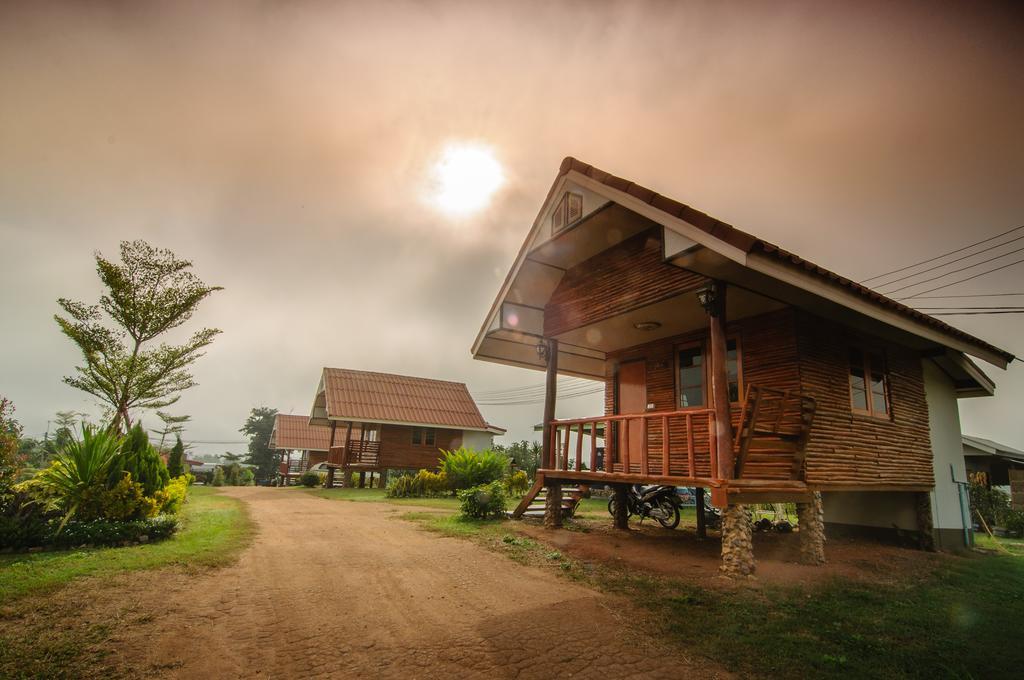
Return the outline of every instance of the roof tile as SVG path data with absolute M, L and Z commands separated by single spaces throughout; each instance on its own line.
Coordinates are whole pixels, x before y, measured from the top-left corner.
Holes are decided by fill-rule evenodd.
M 328 417 L 335 419 L 410 423 L 446 427 L 485 430 L 490 427 L 481 414 L 464 383 L 382 373 L 324 367 L 323 376 Z

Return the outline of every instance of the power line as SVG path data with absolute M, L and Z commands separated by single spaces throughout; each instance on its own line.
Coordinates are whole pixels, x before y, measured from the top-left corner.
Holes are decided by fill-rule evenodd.
M 918 299 L 941 299 L 964 298 L 987 297 L 1021 296 L 1024 296 L 1024 293 L 988 293 L 984 294 L 957 294 L 951 295 L 923 296 L 914 296 Z
M 1006 256 L 1024 251 L 1024 247 L 1019 248 L 962 268 L 950 271 L 937 276 L 919 281 L 888 291 L 883 292 L 887 296 L 916 286 L 935 281 L 950 275 L 965 271 L 984 264 L 988 263 Z
M 996 249 L 1024 239 L 1024 235 L 975 252 L 923 270 L 879 284 L 879 287 L 885 287 L 902 281 L 920 276 L 927 273 L 973 257 Z M 1007 255 L 1012 253 L 1003 253 Z M 983 264 L 983 262 L 976 264 Z
M 945 316 L 968 315 L 988 315 L 1011 314 L 1024 314 L 1024 309 L 1018 310 L 988 311 L 972 311 L 950 312 L 940 312 L 931 314 L 931 316 Z
M 922 310 L 938 310 L 942 311 L 963 310 L 971 310 L 975 311 L 982 310 L 1011 310 L 1024 309 L 1024 306 L 941 306 L 939 307 L 915 307 L 915 309 Z
M 865 283 L 871 281 L 896 273 L 904 271 L 920 265 L 929 263 L 991 241 L 1024 228 L 1024 224 L 991 237 L 948 252 L 931 258 L 884 273 L 862 280 L 861 283 Z
M 938 290 L 969 281 L 988 274 L 1013 266 L 1024 263 L 1023 259 L 998 267 L 946 284 L 920 292 L 916 294 L 900 298 L 902 300 L 907 300 Z

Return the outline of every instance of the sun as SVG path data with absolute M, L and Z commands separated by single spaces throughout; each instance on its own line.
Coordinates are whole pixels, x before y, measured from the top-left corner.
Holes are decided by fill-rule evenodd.
M 467 216 L 480 210 L 486 206 L 495 192 L 501 187 L 505 180 L 503 169 L 492 148 L 484 144 L 468 143 L 454 143 L 446 146 L 432 168 L 432 201 L 440 210 L 453 216 Z

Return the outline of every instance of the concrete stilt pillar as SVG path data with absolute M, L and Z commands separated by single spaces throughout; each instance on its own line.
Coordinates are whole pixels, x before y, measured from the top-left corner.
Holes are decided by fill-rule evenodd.
M 548 528 L 560 528 L 563 526 L 562 519 L 562 488 L 560 484 L 550 484 L 548 488 L 545 504 L 544 526 Z
M 720 568 L 725 576 L 736 578 L 750 576 L 755 572 L 755 563 L 753 553 L 751 517 L 745 505 L 732 504 L 722 509 L 722 524 L 721 528 L 722 542 L 722 564 Z
M 814 492 L 810 503 L 797 503 L 798 529 L 800 544 L 801 563 L 815 566 L 824 564 L 825 560 L 824 546 L 825 542 L 824 515 L 821 492 Z
M 627 502 L 628 486 L 621 484 L 614 486 L 615 507 L 614 526 L 616 529 L 629 530 L 628 519 L 629 515 L 628 510 L 628 500 Z

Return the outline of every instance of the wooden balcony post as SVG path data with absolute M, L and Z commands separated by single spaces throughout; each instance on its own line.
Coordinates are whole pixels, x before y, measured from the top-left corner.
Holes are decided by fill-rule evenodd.
M 712 405 L 715 411 L 715 441 L 719 478 L 726 479 L 733 479 L 733 440 L 731 423 L 727 368 L 727 340 L 725 330 L 725 310 L 726 286 L 724 282 L 716 281 L 714 287 L 713 301 L 707 307 L 710 331 L 710 374 Z
M 547 364 L 546 375 L 544 409 L 542 428 L 542 436 L 543 448 L 542 455 L 543 463 L 542 468 L 553 468 L 555 452 L 552 447 L 551 422 L 555 417 L 555 411 L 557 392 L 558 346 L 558 340 L 551 339 L 546 341 L 542 341 L 545 348 L 544 353 Z
M 558 444 L 550 423 L 555 419 L 557 388 L 558 354 L 558 340 L 548 339 L 543 345 L 543 355 L 547 363 L 546 374 L 543 429 L 542 433 L 544 450 L 542 455 L 545 468 L 552 469 L 557 466 Z M 548 489 L 545 508 L 544 525 L 549 528 L 560 528 L 562 524 L 562 488 L 560 483 L 546 484 Z M 565 449 L 568 450 L 568 430 L 572 428 L 567 428 Z

